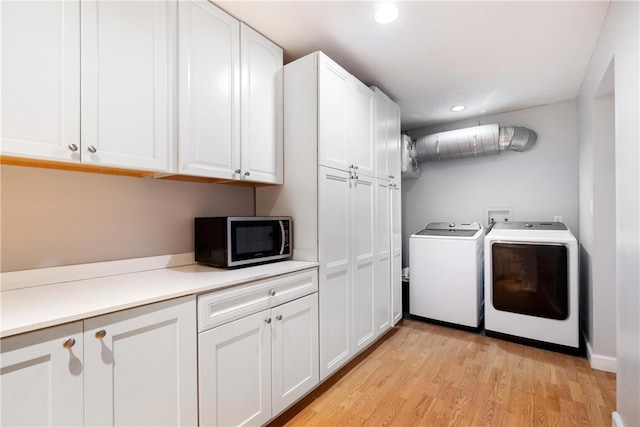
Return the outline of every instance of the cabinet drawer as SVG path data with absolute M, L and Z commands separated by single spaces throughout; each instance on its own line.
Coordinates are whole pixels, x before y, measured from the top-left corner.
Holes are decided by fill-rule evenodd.
M 312 269 L 236 286 L 231 288 L 206 294 L 198 297 L 198 305 L 199 331 L 203 331 L 229 322 L 265 309 L 273 307 L 317 291 L 318 287 L 317 269 Z

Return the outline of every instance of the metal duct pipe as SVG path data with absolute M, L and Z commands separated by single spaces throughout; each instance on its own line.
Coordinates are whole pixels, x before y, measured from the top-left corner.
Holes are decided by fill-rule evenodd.
M 497 124 L 489 124 L 428 135 L 417 139 L 416 146 L 419 162 L 436 162 L 453 159 L 476 157 L 492 154 L 498 154 L 503 150 L 524 151 L 530 149 L 536 142 L 537 136 L 535 132 L 523 127 L 501 127 Z

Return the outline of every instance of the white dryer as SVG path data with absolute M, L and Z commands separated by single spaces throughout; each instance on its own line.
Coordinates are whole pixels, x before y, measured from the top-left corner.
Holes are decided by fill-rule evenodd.
M 492 332 L 575 348 L 579 347 L 578 245 L 576 239 L 564 224 L 559 222 L 511 222 L 496 224 L 485 237 L 485 328 L 488 333 Z
M 467 327 L 477 328 L 480 324 L 483 313 L 483 271 L 484 229 L 480 223 L 431 222 L 424 229 L 410 236 L 410 248 L 409 314 L 417 316 Z

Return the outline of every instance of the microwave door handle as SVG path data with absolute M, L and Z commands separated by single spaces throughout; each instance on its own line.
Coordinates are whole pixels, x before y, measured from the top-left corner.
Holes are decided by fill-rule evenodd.
M 280 254 L 281 256 L 284 252 L 285 246 L 285 233 L 284 224 L 282 220 L 279 221 L 279 222 L 281 234 L 281 245 Z

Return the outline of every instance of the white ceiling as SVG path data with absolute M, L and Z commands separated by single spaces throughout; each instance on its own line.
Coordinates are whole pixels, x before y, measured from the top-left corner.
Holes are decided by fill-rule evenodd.
M 284 49 L 286 63 L 317 50 L 321 50 L 366 84 L 378 86 L 401 106 L 403 130 L 547 104 L 576 98 L 610 1 L 396 1 L 400 16 L 392 24 L 380 25 L 372 19 L 380 1 L 214 1 L 218 6 L 263 34 Z M 455 104 L 465 104 L 469 107 L 462 113 L 453 113 L 448 109 Z

